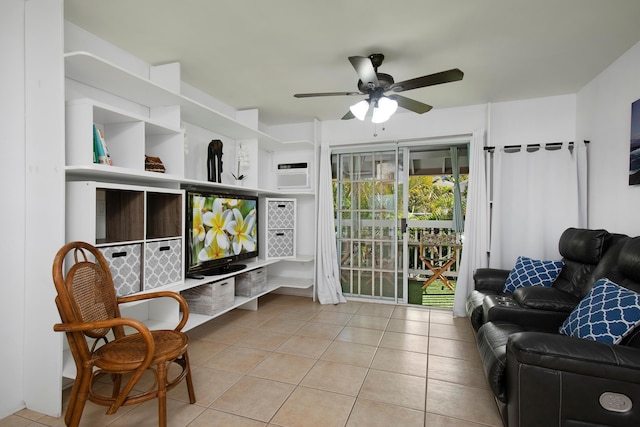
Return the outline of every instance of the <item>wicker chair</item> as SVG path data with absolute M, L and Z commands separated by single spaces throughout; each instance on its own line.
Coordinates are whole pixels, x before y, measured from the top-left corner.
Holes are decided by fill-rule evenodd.
M 159 426 L 165 427 L 167 423 L 166 408 L 166 393 L 185 378 L 191 404 L 196 402 L 187 352 L 188 338 L 181 330 L 188 320 L 188 305 L 179 294 L 172 292 L 156 292 L 117 298 L 108 265 L 103 255 L 92 245 L 82 242 L 72 242 L 62 247 L 55 256 L 52 272 L 57 292 L 56 303 L 62 322 L 53 326 L 56 332 L 65 332 L 77 371 L 65 417 L 66 426 L 78 426 L 87 399 L 99 405 L 108 406 L 107 414 L 114 414 L 121 406 L 136 404 L 158 397 Z M 166 296 L 176 299 L 182 308 L 183 317 L 174 330 L 164 330 L 150 331 L 141 321 L 121 317 L 118 304 Z M 104 378 L 105 374 L 113 379 L 112 396 L 100 394 L 94 390 L 94 385 L 99 378 Z M 154 380 L 151 388 L 141 387 L 145 392 L 133 388 L 147 370 L 153 373 Z M 180 367 L 180 373 L 169 378 L 168 371 L 172 363 Z M 125 335 L 125 329 L 136 332 Z

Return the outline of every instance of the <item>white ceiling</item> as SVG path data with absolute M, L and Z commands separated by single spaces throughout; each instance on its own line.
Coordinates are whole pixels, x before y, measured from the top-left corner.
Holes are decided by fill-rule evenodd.
M 258 108 L 261 122 L 268 125 L 339 119 L 359 97 L 333 97 L 294 99 L 293 93 L 348 91 L 357 91 L 357 76 L 347 58 L 381 52 L 387 57 L 378 71 L 390 74 L 399 81 L 458 67 L 466 74 L 462 81 L 404 92 L 406 96 L 439 108 L 575 93 L 633 45 L 640 40 L 640 0 L 398 0 L 394 2 L 375 0 L 153 0 L 65 0 L 66 19 L 152 64 L 180 61 L 183 80 L 236 109 Z

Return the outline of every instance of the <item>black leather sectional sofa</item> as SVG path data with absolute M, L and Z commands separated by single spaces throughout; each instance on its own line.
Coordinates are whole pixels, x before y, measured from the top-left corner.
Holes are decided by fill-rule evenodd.
M 479 269 L 474 276 L 476 288 L 467 300 L 467 311 L 476 334 L 476 341 L 488 381 L 501 413 L 505 427 L 550 427 L 640 426 L 640 327 L 636 326 L 617 344 L 606 343 L 560 334 L 559 330 L 565 320 L 581 301 L 605 278 L 631 291 L 633 299 L 640 291 L 640 237 L 633 238 L 605 231 L 570 228 L 560 237 L 559 248 L 565 265 L 551 287 L 535 286 L 519 288 L 509 295 L 502 292 L 509 270 Z

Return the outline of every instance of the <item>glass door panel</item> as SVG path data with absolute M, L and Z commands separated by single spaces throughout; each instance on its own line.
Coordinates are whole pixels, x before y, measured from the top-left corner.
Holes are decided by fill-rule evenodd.
M 402 262 L 397 262 L 403 249 L 398 244 L 398 216 L 397 212 L 398 188 L 397 176 L 403 162 L 396 149 L 378 151 L 338 154 L 334 154 L 333 158 L 335 206 L 342 289 L 347 296 L 388 300 L 395 302 L 402 298 Z

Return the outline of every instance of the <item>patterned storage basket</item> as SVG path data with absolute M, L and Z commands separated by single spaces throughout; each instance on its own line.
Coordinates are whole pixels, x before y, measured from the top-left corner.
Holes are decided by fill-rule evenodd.
M 126 245 L 103 247 L 98 248 L 105 257 L 110 268 L 117 296 L 123 296 L 135 293 L 141 291 L 141 244 L 133 244 L 131 245 Z
M 267 234 L 268 242 L 268 246 L 267 257 L 272 258 L 294 257 L 294 231 L 290 229 L 288 230 L 268 230 Z
M 162 241 L 150 242 L 146 244 L 145 252 L 144 289 L 146 290 L 155 288 L 180 281 L 182 278 L 182 248 L 181 239 L 163 240 Z
M 295 205 L 293 201 L 268 201 L 268 210 L 269 228 L 275 229 L 284 228 L 294 228 L 295 210 Z

